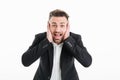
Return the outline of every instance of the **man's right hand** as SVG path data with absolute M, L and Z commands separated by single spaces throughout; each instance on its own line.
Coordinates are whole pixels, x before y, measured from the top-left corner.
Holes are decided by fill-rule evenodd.
M 49 42 L 53 42 L 53 40 L 51 32 L 49 27 L 50 27 L 48 23 L 47 28 L 47 40 L 48 38 Z

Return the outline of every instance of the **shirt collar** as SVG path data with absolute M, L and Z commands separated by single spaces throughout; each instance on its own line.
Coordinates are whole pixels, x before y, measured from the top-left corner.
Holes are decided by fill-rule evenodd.
M 63 44 L 64 43 L 57 44 L 53 42 L 51 43 L 55 46 L 61 47 Z

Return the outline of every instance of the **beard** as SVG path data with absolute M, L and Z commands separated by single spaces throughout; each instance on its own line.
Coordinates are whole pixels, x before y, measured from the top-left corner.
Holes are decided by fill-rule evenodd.
M 63 41 L 63 39 L 53 39 L 54 42 L 58 44 L 62 43 Z

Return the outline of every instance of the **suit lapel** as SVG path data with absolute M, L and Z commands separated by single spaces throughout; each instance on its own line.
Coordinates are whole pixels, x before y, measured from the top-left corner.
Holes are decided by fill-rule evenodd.
M 49 56 L 50 68 L 50 72 L 52 73 L 53 61 L 53 47 L 52 45 L 49 49 Z

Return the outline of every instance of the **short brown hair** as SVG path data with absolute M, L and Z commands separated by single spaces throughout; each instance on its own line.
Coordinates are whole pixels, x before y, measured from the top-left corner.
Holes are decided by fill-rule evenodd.
M 58 9 L 54 10 L 49 13 L 49 19 L 54 16 L 55 17 L 66 17 L 67 21 L 69 17 L 69 16 L 65 11 Z

